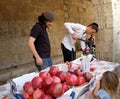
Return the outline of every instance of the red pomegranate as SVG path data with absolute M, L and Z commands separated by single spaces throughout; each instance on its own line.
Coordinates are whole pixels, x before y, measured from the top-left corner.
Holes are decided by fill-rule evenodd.
M 50 77 L 51 76 L 50 73 L 47 72 L 47 71 L 43 71 L 39 73 L 39 77 L 41 77 L 43 79 L 47 77 Z
M 67 84 L 73 86 L 77 84 L 77 76 L 73 74 L 72 74 L 68 76 L 67 75 L 66 82 Z
M 23 88 L 26 92 L 29 88 L 29 87 L 33 86 L 32 85 L 30 81 L 29 81 L 25 82 L 25 84 L 23 86 Z
M 58 97 L 62 95 L 64 91 L 63 90 L 62 84 L 60 83 L 52 83 L 49 88 L 49 91 L 52 96 L 57 98 Z
M 35 88 L 42 88 L 42 83 L 43 81 L 41 77 L 37 76 L 33 78 L 31 82 L 32 83 L 32 87 Z
M 59 70 L 60 69 L 56 66 L 52 66 L 49 71 L 49 72 L 52 76 L 56 75 Z
M 33 93 L 33 99 L 42 99 L 43 94 L 44 96 L 44 91 L 41 89 L 37 88 Z
M 57 74 L 57 75 L 61 80 L 61 82 L 65 82 L 66 76 L 67 78 L 67 73 L 62 71 L 59 71 Z
M 78 76 L 78 79 L 77 86 L 79 86 L 85 83 L 86 81 L 84 77 L 82 76 Z

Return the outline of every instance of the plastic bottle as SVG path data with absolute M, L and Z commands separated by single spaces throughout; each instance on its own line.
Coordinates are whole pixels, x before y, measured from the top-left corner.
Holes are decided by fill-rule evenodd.
M 91 55 L 89 54 L 87 55 L 82 55 L 81 63 L 82 71 L 85 72 L 90 72 L 90 65 Z

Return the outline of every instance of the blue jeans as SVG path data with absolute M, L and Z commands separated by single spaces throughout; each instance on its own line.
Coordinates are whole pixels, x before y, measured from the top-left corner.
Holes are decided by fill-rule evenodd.
M 38 71 L 40 71 L 48 67 L 51 67 L 53 63 L 52 62 L 51 58 L 42 58 L 43 62 L 43 65 L 42 66 L 38 65 L 37 64 L 35 59 L 35 66 L 37 67 Z

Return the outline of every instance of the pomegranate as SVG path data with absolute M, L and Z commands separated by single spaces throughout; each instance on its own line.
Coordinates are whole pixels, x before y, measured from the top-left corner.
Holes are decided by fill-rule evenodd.
M 93 77 L 93 76 L 90 72 L 86 72 L 84 76 L 85 76 L 86 81 L 89 82 Z
M 33 87 L 31 85 L 26 92 L 30 95 L 32 95 L 34 91 Z
M 77 86 L 79 86 L 85 83 L 86 81 L 84 77 L 82 76 L 78 76 L 78 79 Z
M 59 70 L 59 68 L 55 66 L 52 66 L 49 71 L 49 72 L 52 76 L 56 75 Z
M 62 95 L 64 91 L 63 90 L 62 84 L 60 83 L 52 83 L 49 88 L 49 91 L 52 96 L 57 98 L 58 97 Z
M 62 84 L 63 90 L 63 92 L 65 92 L 69 90 L 70 86 L 68 84 L 64 83 Z
M 30 81 L 29 81 L 25 82 L 25 84 L 23 86 L 23 88 L 26 92 L 29 88 L 29 87 L 33 86 L 32 85 Z
M 53 81 L 53 77 L 47 77 L 43 80 L 43 84 L 45 88 L 46 87 L 53 83 L 54 79 Z
M 50 73 L 47 72 L 47 71 L 43 71 L 39 73 L 39 77 L 41 77 L 43 79 L 47 77 L 50 77 L 51 76 Z
M 58 77 L 60 78 L 61 82 L 65 82 L 66 76 L 67 78 L 67 73 L 62 71 L 59 71 L 57 74 Z
M 33 78 L 31 82 L 32 83 L 32 87 L 35 88 L 42 88 L 42 82 L 43 82 L 42 78 L 41 78 L 38 76 L 37 76 Z
M 90 67 L 90 71 L 93 72 L 94 72 L 96 68 L 94 67 Z
M 50 94 L 51 96 L 51 90 L 53 89 L 50 88 L 50 84 L 48 88 L 47 86 L 44 92 L 47 94 Z
M 33 99 L 42 99 L 43 94 L 44 96 L 44 91 L 41 89 L 37 88 L 33 93 Z
M 41 99 L 52 99 L 54 98 L 50 95 L 48 94 L 44 94 L 46 95 L 43 95 Z
M 29 99 L 33 99 L 33 96 L 31 95 L 30 94 Z
M 84 75 L 84 71 L 83 73 L 81 69 L 75 69 L 74 72 L 75 75 L 79 76 L 83 76 Z
M 29 94 L 26 92 L 22 94 L 25 99 L 29 99 L 30 95 L 29 97 Z
M 68 71 L 67 73 L 66 71 L 66 76 L 67 74 L 66 78 L 72 74 Z
M 55 83 L 61 83 L 61 82 L 60 78 L 56 76 L 52 76 L 54 84 Z
M 72 74 L 68 76 L 67 75 L 66 82 L 68 85 L 72 85 L 73 86 L 77 84 L 77 76 L 73 74 Z

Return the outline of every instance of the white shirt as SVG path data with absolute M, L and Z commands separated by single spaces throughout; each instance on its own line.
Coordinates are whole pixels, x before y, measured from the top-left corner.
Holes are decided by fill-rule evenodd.
M 75 52 L 75 45 L 76 41 L 73 39 L 71 34 L 74 33 L 76 33 L 78 37 L 79 38 L 85 40 L 86 38 L 86 33 L 85 32 L 87 27 L 78 23 L 71 23 L 65 22 L 67 23 L 64 23 L 65 28 L 66 28 L 68 33 L 65 35 L 62 41 L 62 43 L 65 47 L 66 48 L 71 51 L 72 51 L 72 47 L 73 48 Z M 84 50 L 86 46 L 85 43 L 86 42 L 80 41 L 81 46 L 82 50 Z

